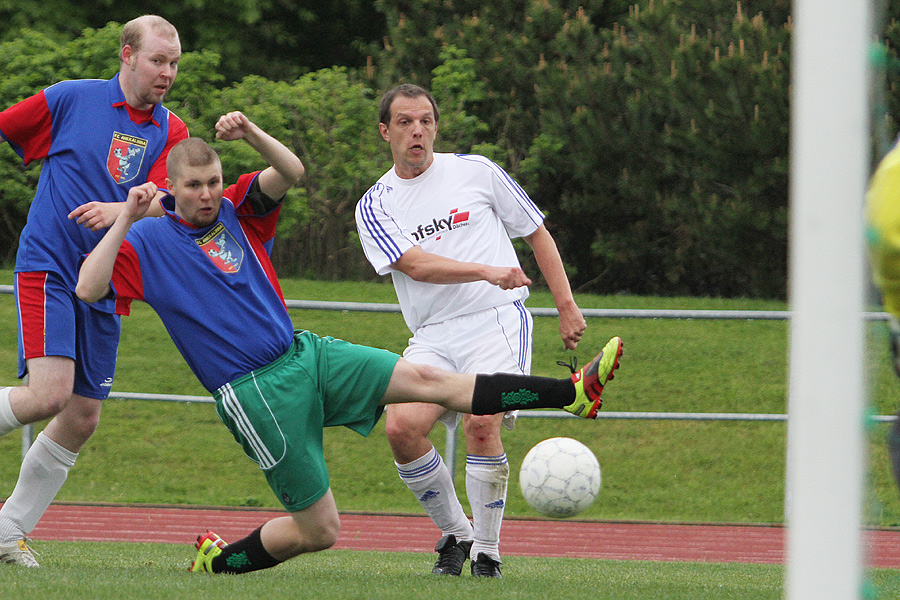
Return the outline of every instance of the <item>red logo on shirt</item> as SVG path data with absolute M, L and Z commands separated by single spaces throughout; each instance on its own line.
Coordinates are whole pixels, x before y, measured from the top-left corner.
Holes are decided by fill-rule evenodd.
M 243 249 L 225 227 L 223 223 L 219 222 L 205 235 L 196 241 L 209 259 L 221 270 L 226 273 L 235 273 L 240 269 L 244 255 Z
M 120 133 L 114 131 L 107 161 L 107 167 L 110 174 L 117 183 L 126 183 L 136 178 L 140 171 L 143 158 L 146 152 L 148 141 L 144 139 Z
M 461 223 L 468 221 L 469 217 L 469 211 L 462 212 L 458 212 L 458 209 L 453 209 L 451 211 L 452 219 L 452 223 L 454 227 Z
M 442 235 L 445 231 L 449 231 L 469 225 L 469 211 L 459 212 L 459 208 L 455 208 L 450 211 L 449 217 L 443 218 L 434 218 L 431 223 L 425 224 L 420 224 L 412 233 L 415 240 L 420 243 L 428 238 L 436 235 L 435 240 L 440 240 Z

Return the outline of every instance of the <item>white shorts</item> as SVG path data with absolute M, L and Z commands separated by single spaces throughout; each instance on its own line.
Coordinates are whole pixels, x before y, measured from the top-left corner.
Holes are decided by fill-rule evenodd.
M 533 318 L 520 301 L 516 302 L 469 314 L 419 328 L 409 342 L 402 356 L 410 362 L 438 367 L 457 373 L 504 373 L 531 374 Z M 449 428 L 455 427 L 462 415 L 449 410 L 441 419 Z M 517 410 L 505 415 L 504 426 L 512 430 Z

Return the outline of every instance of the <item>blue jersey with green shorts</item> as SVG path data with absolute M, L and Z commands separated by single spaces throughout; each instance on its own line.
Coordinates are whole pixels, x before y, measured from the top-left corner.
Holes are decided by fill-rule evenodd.
M 399 356 L 393 353 L 294 330 L 269 256 L 280 204 L 259 191 L 255 173 L 243 176 L 225 192 L 217 222 L 199 230 L 170 211 L 165 217 L 144 219 L 132 226 L 118 254 L 111 284 L 120 307 L 132 299 L 144 300 L 154 308 L 178 348 L 202 384 L 216 396 L 218 414 L 251 459 L 258 463 L 274 492 L 289 512 L 310 506 L 327 492 L 329 485 L 322 447 L 323 427 L 343 425 L 367 436 L 382 412 L 381 402 Z M 162 204 L 170 210 L 170 196 Z

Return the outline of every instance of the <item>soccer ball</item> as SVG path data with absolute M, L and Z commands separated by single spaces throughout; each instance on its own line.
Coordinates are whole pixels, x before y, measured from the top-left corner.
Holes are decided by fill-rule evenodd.
M 535 510 L 543 515 L 554 518 L 567 518 L 579 514 L 593 503 L 601 487 L 601 468 L 595 456 L 582 442 L 562 436 L 545 440 L 535 445 L 525 456 L 519 474 L 521 491 L 528 504 Z

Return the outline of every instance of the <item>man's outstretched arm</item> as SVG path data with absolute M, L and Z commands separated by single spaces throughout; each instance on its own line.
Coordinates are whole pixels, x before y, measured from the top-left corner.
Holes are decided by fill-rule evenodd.
M 103 299 L 110 291 L 110 284 L 118 252 L 132 224 L 144 216 L 153 201 L 157 191 L 157 186 L 151 182 L 131 188 L 121 213 L 94 249 L 82 263 L 76 288 L 76 294 L 81 300 L 90 303 Z
M 300 159 L 282 143 L 264 131 L 239 111 L 234 111 L 221 116 L 215 127 L 217 138 L 228 141 L 243 139 L 261 155 L 270 166 L 259 175 L 258 181 L 262 192 L 272 198 L 280 198 L 294 185 L 298 182 L 306 170 Z

